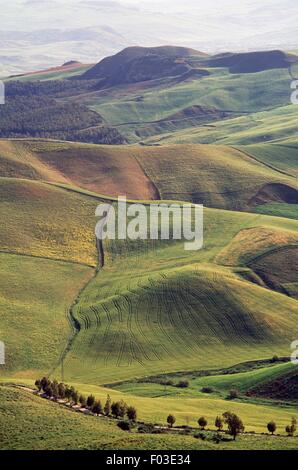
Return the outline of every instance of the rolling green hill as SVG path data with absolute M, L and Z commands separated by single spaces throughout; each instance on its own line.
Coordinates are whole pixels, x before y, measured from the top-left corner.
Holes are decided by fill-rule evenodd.
M 158 194 L 156 188 L 143 171 L 130 148 L 123 146 L 100 146 L 96 145 L 42 140 L 2 140 L 0 144 L 0 175 L 7 177 L 23 178 L 67 184 L 110 196 L 117 196 L 123 194 L 132 199 L 158 199 Z M 136 152 L 143 150 L 137 148 Z
M 219 356 L 222 365 L 228 366 L 232 363 L 267 357 L 277 354 L 287 354 L 297 323 L 297 304 L 294 299 L 265 288 L 260 278 L 253 283 L 246 279 L 250 271 L 241 261 L 235 263 L 235 268 L 222 267 L 216 257 L 244 228 L 265 226 L 272 230 L 284 231 L 297 238 L 297 222 L 283 219 L 212 210 L 205 210 L 204 249 L 198 252 L 185 252 L 181 243 L 150 246 L 144 243 L 128 244 L 127 249 L 111 242 L 106 248 L 106 264 L 84 292 L 74 310 L 74 314 L 81 327 L 64 364 L 70 378 L 91 383 L 111 382 L 129 378 L 181 370 L 216 368 Z M 268 252 L 281 244 L 286 245 L 288 241 L 278 238 L 268 241 Z M 265 248 L 262 244 L 254 249 L 263 252 Z M 224 236 L 219 237 L 221 227 L 225 227 Z M 247 239 L 246 245 L 249 253 L 251 238 Z
M 290 174 L 281 173 L 278 168 L 274 169 L 253 158 L 241 146 L 240 151 L 227 146 L 205 145 L 195 145 L 165 146 L 154 148 L 145 148 L 137 157 L 148 175 L 155 184 L 162 198 L 167 199 L 187 200 L 198 203 L 202 203 L 207 206 L 237 210 L 248 210 L 263 202 L 288 202 L 295 203 L 297 198 L 297 180 Z M 293 191 L 293 199 L 286 200 L 288 186 L 289 192 Z M 258 194 L 266 191 L 266 197 L 263 201 Z M 276 198 L 276 192 L 281 185 L 280 199 Z
M 1 374 L 8 374 L 24 377 L 35 377 L 38 370 L 42 374 L 46 371 L 50 371 L 59 361 L 68 339 L 72 332 L 68 311 L 71 304 L 76 297 L 78 292 L 90 279 L 93 273 L 92 269 L 78 264 L 49 260 L 28 256 L 0 253 L 0 281 L 1 285 L 0 308 L 0 336 L 6 347 L 6 362 L 5 367 L 1 366 Z
M 154 132 L 150 133 L 145 127 L 145 132 L 140 134 L 146 144 L 186 144 L 190 143 L 239 145 L 262 144 L 269 142 L 283 143 L 286 138 L 290 140 L 284 144 L 291 144 L 295 140 L 297 133 L 297 106 L 293 105 L 287 105 L 263 111 L 250 113 L 243 116 L 230 117 L 229 119 L 220 119 L 215 122 L 203 123 L 198 122 L 193 124 L 191 121 L 187 127 L 187 122 L 176 123 L 175 133 L 169 133 L 167 129 Z M 126 128 L 121 126 L 122 132 L 125 132 Z
M 168 413 L 175 413 L 178 424 L 196 424 L 199 415 L 206 415 L 210 424 L 217 415 L 229 409 L 240 415 L 249 431 L 265 432 L 268 421 L 277 420 L 280 434 L 297 410 L 297 376 L 289 362 L 271 363 L 273 356 L 289 358 L 291 342 L 298 338 L 298 182 L 297 106 L 290 105 L 290 76 L 287 68 L 293 57 L 277 51 L 248 54 L 227 54 L 211 57 L 186 48 L 131 48 L 88 69 L 78 65 L 20 77 L 20 82 L 8 81 L 9 107 L 2 109 L 2 136 L 32 136 L 28 138 L 0 139 L 0 338 L 6 345 L 6 366 L 1 368 L 1 382 L 24 383 L 31 386 L 36 378 L 45 375 L 59 378 L 63 369 L 65 379 L 85 394 L 93 393 L 104 401 L 107 392 L 136 406 L 141 420 L 164 424 Z M 0 448 L 126 448 L 207 449 L 215 444 L 180 435 L 141 435 L 135 430 L 124 436 L 113 421 L 85 416 L 33 396 L 27 391 L 0 385 L 0 394 L 4 401 L 0 417 L 6 416 L 5 426 L 0 426 Z M 204 244 L 200 251 L 185 251 L 183 241 L 107 240 L 100 246 L 95 240 L 95 209 L 100 202 L 114 202 L 118 195 L 126 195 L 130 205 L 134 201 L 177 201 L 204 204 Z M 298 444 L 290 439 L 245 435 L 232 448 L 295 448 Z M 190 381 L 186 389 L 160 383 L 167 379 Z M 227 401 L 227 395 L 232 388 L 239 390 L 239 399 Z M 98 145 L 74 141 L 84 140 L 124 145 Z M 29 104 L 31 118 L 21 123 Z M 29 432 L 25 438 L 20 431 L 25 422 Z M 214 388 L 211 394 L 202 393 L 202 387 Z M 17 409 L 17 419 L 11 417 L 11 410 Z M 47 422 L 40 432 L 40 420 Z
M 90 266 L 95 266 L 98 261 L 94 237 L 94 212 L 97 202 L 97 198 L 87 197 L 83 198 L 77 193 L 68 191 L 40 182 L 8 178 L 0 178 L 0 185 L 1 200 L 0 209 L 2 223 L 0 228 L 1 246 L 1 251 L 19 254 L 24 254 L 46 258 L 76 262 Z
M 225 344 L 231 343 L 234 352 L 232 362 L 271 356 L 275 354 L 286 354 L 296 328 L 296 301 L 284 295 L 265 289 L 261 278 L 256 275 L 254 283 L 250 282 L 255 268 L 247 264 L 253 259 L 251 253 L 269 253 L 277 247 L 285 247 L 297 242 L 297 221 L 242 213 L 205 209 L 204 249 L 197 252 L 185 252 L 182 243 L 121 243 L 109 242 L 105 247 L 105 266 L 83 292 L 73 310 L 80 329 L 66 357 L 65 370 L 69 377 L 96 383 L 166 371 L 217 366 L 211 350 L 215 346 L 223 364 L 232 365 L 230 353 Z M 6 252 L 31 255 L 38 257 L 68 261 L 95 266 L 98 262 L 94 237 L 94 212 L 100 198 L 68 186 L 58 187 L 40 182 L 13 178 L 2 178 L 0 187 L 2 191 L 2 250 Z M 248 228 L 255 231 L 254 240 L 260 234 L 259 246 L 247 233 Z M 11 315 L 15 315 L 19 308 L 18 302 L 11 305 Z M 287 311 L 287 315 L 280 316 L 281 310 Z M 265 240 L 262 234 L 265 229 L 267 234 Z M 283 274 L 288 282 L 286 269 Z M 39 292 L 32 283 L 32 289 Z
M 71 185 L 109 196 L 127 195 L 128 198 L 145 200 L 154 199 L 181 200 L 204 204 L 209 207 L 237 210 L 253 210 L 256 206 L 274 202 L 297 204 L 296 148 L 282 146 L 246 146 L 236 149 L 228 146 L 206 145 L 176 145 L 157 147 L 125 146 L 104 146 L 50 141 L 26 140 L 0 141 L 0 174 L 5 177 L 27 178 Z

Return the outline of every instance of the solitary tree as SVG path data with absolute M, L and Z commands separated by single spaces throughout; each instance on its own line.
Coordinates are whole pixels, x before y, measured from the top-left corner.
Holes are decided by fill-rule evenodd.
M 175 422 L 176 422 L 176 418 L 172 415 L 170 414 L 167 418 L 167 422 L 170 427 L 172 428 Z
M 127 409 L 127 416 L 130 421 L 134 421 L 135 422 L 137 418 L 137 411 L 135 407 L 131 406 L 130 405 Z
M 107 396 L 106 404 L 105 402 L 104 409 L 104 413 L 106 416 L 110 416 L 111 412 L 111 399 L 109 393 Z
M 273 435 L 277 428 L 276 423 L 274 421 L 270 421 L 267 425 L 267 428 L 269 432 Z
M 188 388 L 189 386 L 189 381 L 185 380 L 182 380 L 178 382 L 176 386 L 176 387 L 181 388 Z
M 221 431 L 223 427 L 223 419 L 219 416 L 217 416 L 215 420 L 215 426 L 219 432 L 220 431 Z
M 235 389 L 231 389 L 233 390 L 230 390 L 228 397 L 228 399 L 232 400 L 238 398 L 239 396 L 239 391 Z
M 285 429 L 286 433 L 287 431 L 288 436 L 292 436 L 291 430 L 291 426 L 289 425 L 287 425 Z
M 233 437 L 234 441 L 235 440 L 237 435 L 242 432 L 243 432 L 245 428 L 242 421 L 236 414 L 230 412 L 226 412 L 224 413 L 223 414 L 224 420 L 228 427 L 230 433 Z
M 208 423 L 207 422 L 206 418 L 203 416 L 198 419 L 198 423 L 202 430 L 204 430 Z
M 95 401 L 95 397 L 93 395 L 89 395 L 87 399 L 87 406 L 88 408 L 92 408 L 93 404 L 94 406 Z
M 98 415 L 102 413 L 102 405 L 100 401 L 101 400 L 96 400 L 92 408 L 92 412 L 98 416 Z

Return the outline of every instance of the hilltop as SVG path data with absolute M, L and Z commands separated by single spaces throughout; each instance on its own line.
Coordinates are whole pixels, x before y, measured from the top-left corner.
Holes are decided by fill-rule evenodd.
M 198 57 L 206 57 L 207 55 L 203 53 L 189 48 L 168 46 L 145 48 L 147 47 L 129 47 L 111 57 L 107 57 L 83 74 L 80 79 L 99 79 L 101 86 L 109 86 L 153 80 L 159 78 L 182 75 L 188 72 L 192 69 L 188 59 L 193 56 Z

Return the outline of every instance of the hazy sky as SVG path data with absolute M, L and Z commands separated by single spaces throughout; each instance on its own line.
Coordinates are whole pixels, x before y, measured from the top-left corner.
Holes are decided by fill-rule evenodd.
M 298 15 L 297 0 L 141 0 L 0 0 L 0 15 L 1 19 L 0 38 L 1 42 L 0 57 L 0 67 L 12 70 L 27 70 L 60 64 L 64 60 L 77 59 L 86 62 L 95 62 L 107 54 L 111 54 L 129 45 L 150 45 L 171 44 L 184 45 L 208 52 L 278 48 L 289 49 L 298 49 L 298 36 L 297 31 Z

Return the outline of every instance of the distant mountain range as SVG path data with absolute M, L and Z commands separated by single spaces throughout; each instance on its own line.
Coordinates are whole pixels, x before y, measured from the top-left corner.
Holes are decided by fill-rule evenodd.
M 212 54 L 228 51 L 240 52 L 265 49 L 298 50 L 297 29 L 297 6 L 295 0 L 285 0 L 281 3 L 277 0 L 264 0 L 261 5 L 257 0 L 244 0 L 240 3 L 233 0 L 221 0 L 220 5 L 214 0 L 208 2 L 189 0 L 185 2 L 162 0 L 157 3 L 120 0 L 98 1 L 83 0 L 79 2 L 71 0 L 67 2 L 59 0 L 38 2 L 30 0 L 13 0 L 0 8 L 3 21 L 1 36 L 0 75 L 5 75 L 30 71 L 58 65 L 68 60 L 75 59 L 85 63 L 92 63 L 123 48 L 137 44 L 147 46 L 173 43 L 202 50 Z

